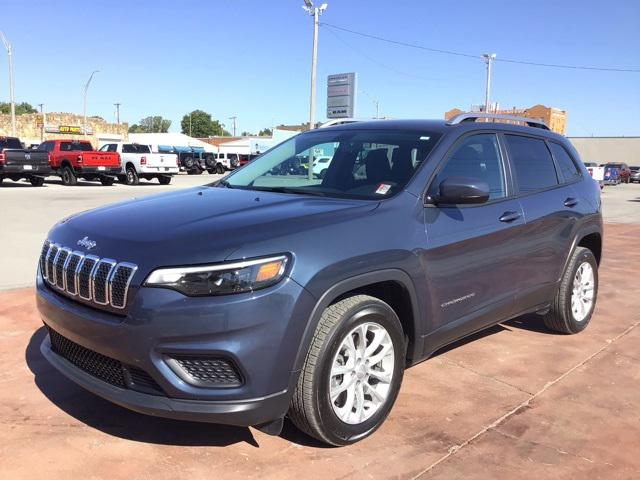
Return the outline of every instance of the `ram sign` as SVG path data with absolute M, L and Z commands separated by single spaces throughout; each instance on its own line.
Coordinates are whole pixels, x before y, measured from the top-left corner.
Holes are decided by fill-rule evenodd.
M 327 118 L 331 119 L 340 118 L 350 118 L 355 116 L 356 88 L 356 72 L 348 73 L 329 75 L 327 81 Z

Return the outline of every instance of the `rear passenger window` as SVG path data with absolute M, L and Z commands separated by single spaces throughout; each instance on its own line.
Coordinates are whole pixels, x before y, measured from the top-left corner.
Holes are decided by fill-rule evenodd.
M 505 176 L 497 140 L 496 134 L 478 134 L 466 138 L 452 153 L 444 167 L 438 174 L 432 186 L 433 193 L 437 192 L 442 181 L 451 177 L 470 177 L 482 180 L 488 184 L 490 192 L 490 200 L 506 197 Z
M 528 193 L 558 185 L 558 180 L 554 162 L 544 140 L 515 135 L 505 135 L 509 151 L 509 155 L 516 174 L 518 187 L 521 193 Z
M 565 182 L 569 182 L 579 178 L 581 174 L 567 151 L 560 145 L 550 141 L 549 145 L 562 177 Z

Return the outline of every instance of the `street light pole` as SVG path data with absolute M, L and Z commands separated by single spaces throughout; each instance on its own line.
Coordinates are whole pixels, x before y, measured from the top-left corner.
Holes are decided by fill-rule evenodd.
M 116 119 L 118 126 L 120 123 L 120 107 L 121 103 L 115 103 L 114 105 L 116 108 Z
M 44 104 L 42 103 L 38 104 L 38 105 L 40 109 L 41 119 L 42 117 L 41 136 L 41 144 L 44 140 L 44 131 L 45 121 L 43 109 Z
M 309 128 L 310 130 L 315 128 L 316 105 L 316 87 L 317 65 L 318 39 L 319 16 L 326 10 L 328 6 L 327 3 L 323 3 L 320 7 L 314 7 L 311 0 L 304 0 L 305 4 L 302 8 L 313 17 L 313 39 L 312 54 L 311 77 L 310 107 L 309 124 Z
M 94 70 L 91 74 L 88 80 L 85 85 L 83 95 L 83 133 L 86 137 L 87 131 L 87 95 L 88 89 L 93 78 L 95 73 L 99 73 L 99 70 Z
M 487 68 L 486 90 L 485 95 L 485 113 L 489 113 L 490 102 L 491 78 L 491 74 L 492 70 L 491 69 L 493 60 L 496 58 L 496 54 L 494 53 L 492 54 L 483 54 L 482 56 L 486 62 Z
M 15 138 L 16 134 L 16 125 L 15 104 L 14 87 L 13 64 L 12 45 L 6 38 L 3 32 L 0 31 L 0 36 L 5 47 L 7 51 L 8 58 L 9 78 L 10 102 L 11 114 L 12 130 L 12 134 Z

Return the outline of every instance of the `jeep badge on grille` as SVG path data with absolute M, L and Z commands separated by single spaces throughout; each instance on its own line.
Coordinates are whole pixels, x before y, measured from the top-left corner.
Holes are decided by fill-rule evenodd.
M 77 245 L 80 246 L 85 247 L 88 251 L 96 246 L 96 242 L 92 240 L 88 239 L 87 235 L 85 237 L 79 240 L 78 239 Z

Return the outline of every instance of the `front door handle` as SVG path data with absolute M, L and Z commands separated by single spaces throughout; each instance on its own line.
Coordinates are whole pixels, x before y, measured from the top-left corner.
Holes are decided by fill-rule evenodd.
M 573 207 L 577 205 L 579 201 L 578 200 L 578 199 L 571 197 L 570 197 L 565 200 L 564 205 L 567 207 Z
M 499 221 L 504 222 L 511 222 L 516 220 L 521 217 L 521 214 L 517 212 L 513 211 L 508 211 L 504 213 L 499 217 Z

